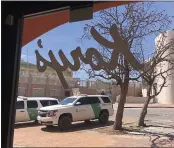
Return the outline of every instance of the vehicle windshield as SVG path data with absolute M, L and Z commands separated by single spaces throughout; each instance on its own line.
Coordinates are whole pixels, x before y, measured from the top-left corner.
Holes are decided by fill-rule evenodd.
M 62 105 L 66 105 L 74 102 L 77 98 L 68 98 L 70 97 L 66 98 L 59 103 Z

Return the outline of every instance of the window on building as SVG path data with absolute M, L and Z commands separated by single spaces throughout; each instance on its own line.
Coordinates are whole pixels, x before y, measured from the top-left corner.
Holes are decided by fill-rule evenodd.
M 38 106 L 38 105 L 37 101 L 27 101 L 27 108 L 37 108 Z
M 104 103 L 111 103 L 110 99 L 107 97 L 101 97 Z
M 24 109 L 24 101 L 17 101 L 16 104 L 16 109 Z

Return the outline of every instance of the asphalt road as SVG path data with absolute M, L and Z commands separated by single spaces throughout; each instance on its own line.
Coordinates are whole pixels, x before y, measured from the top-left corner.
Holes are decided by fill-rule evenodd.
M 144 132 L 148 133 L 147 132 L 160 137 L 164 137 L 168 139 L 169 139 L 172 137 L 173 142 L 174 140 L 174 108 L 149 108 L 147 112 L 146 118 L 145 119 L 145 123 L 150 126 L 147 127 L 143 129 L 143 134 Z M 124 111 L 123 120 L 123 124 L 125 121 L 126 125 L 128 123 L 137 123 L 137 121 L 140 115 L 141 109 L 142 108 L 125 108 Z M 110 116 L 110 120 L 114 121 L 115 120 L 115 116 L 117 108 L 116 104 L 115 106 L 114 104 L 115 108 L 115 113 L 111 118 Z M 135 134 L 139 134 L 141 133 L 137 133 Z
M 150 124 L 151 122 L 154 123 L 169 125 L 174 125 L 174 108 L 149 108 L 147 112 L 146 118 L 146 122 L 147 120 Z M 140 115 L 141 109 L 142 108 L 125 108 L 124 111 L 124 117 L 127 118 L 134 118 L 138 119 Z M 117 108 L 115 104 L 114 106 L 115 112 L 116 113 Z M 115 113 L 114 116 L 111 117 L 111 120 L 114 120 L 115 118 Z

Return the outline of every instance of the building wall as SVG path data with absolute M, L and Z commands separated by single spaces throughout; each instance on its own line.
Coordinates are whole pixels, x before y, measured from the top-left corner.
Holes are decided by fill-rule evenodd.
M 31 63 L 28 63 L 23 60 L 21 60 L 20 73 L 19 78 L 19 82 L 18 95 L 23 96 L 43 96 L 52 97 L 61 98 L 65 97 L 65 91 L 61 84 L 61 83 L 55 71 L 51 68 L 47 68 L 47 69 L 45 72 L 41 73 L 37 70 L 37 66 Z M 67 70 L 63 72 L 64 76 L 68 83 L 70 87 L 76 87 L 76 84 L 77 80 L 74 80 L 73 77 L 73 73 L 70 69 Z M 70 90 L 67 91 L 71 91 L 71 88 Z
M 128 96 L 141 97 L 142 95 L 142 87 L 140 83 L 134 83 L 130 82 L 128 89 L 127 97 Z M 121 93 L 121 91 L 119 86 L 112 86 L 111 93 L 112 91 L 112 97 L 113 101 L 116 101 L 116 97 L 120 95 Z
M 140 104 L 144 104 L 147 99 L 147 97 L 139 97 L 131 96 L 127 96 L 126 99 L 126 103 Z M 153 103 L 153 99 L 149 101 L 151 102 L 149 103 Z M 117 102 L 119 102 L 120 97 L 119 96 Z
M 79 87 L 79 92 L 82 94 L 92 95 L 96 95 L 97 93 L 96 89 L 87 88 L 83 87 Z
M 24 77 L 20 77 L 19 82 L 18 95 L 23 96 L 43 96 L 52 97 L 61 98 L 65 97 L 65 91 L 61 84 L 59 83 L 56 84 L 51 82 L 56 80 L 52 78 L 38 78 L 37 77 L 37 81 L 35 80 L 36 78 L 34 78 L 31 76 L 29 77 L 25 77 L 25 81 L 21 81 L 21 79 Z M 72 87 L 76 87 L 76 83 L 74 81 L 74 86 Z M 70 89 L 69 91 L 71 91 Z
M 72 94 L 73 96 L 72 89 L 73 88 L 79 88 L 80 93 L 91 95 L 94 94 L 100 94 L 102 89 L 107 93 L 107 92 L 111 91 L 112 95 L 112 99 L 115 100 L 116 96 L 120 95 L 120 90 L 119 86 L 115 86 L 110 84 L 111 83 L 106 83 L 99 81 L 97 81 L 81 80 L 77 78 L 73 78 L 73 76 L 72 72 L 68 70 L 64 72 L 64 75 L 70 88 L 67 90 L 64 89 L 53 69 L 49 68 L 43 73 L 38 72 L 36 65 L 29 65 L 29 66 L 25 63 L 26 64 L 21 64 L 20 71 L 19 82 L 18 95 L 23 96 L 40 96 L 55 97 L 61 99 L 65 98 L 65 91 L 69 91 L 71 96 Z M 128 92 L 128 96 L 141 96 L 141 85 L 138 83 L 130 83 L 129 86 Z
M 169 72 L 173 73 L 172 75 L 167 77 L 167 82 L 166 86 L 168 87 L 164 87 L 161 92 L 157 97 L 157 99 L 158 103 L 163 104 L 174 104 L 174 70 Z M 162 44 L 163 46 L 169 43 L 171 39 L 174 39 L 174 31 L 172 30 L 165 32 L 166 37 L 164 41 L 164 45 Z M 169 66 L 169 63 L 165 62 L 164 62 L 158 66 L 157 67 L 157 71 L 161 69 L 163 70 L 167 70 Z M 161 77 L 159 77 L 156 82 L 157 82 L 157 87 L 159 90 L 159 85 L 162 84 L 163 80 Z M 158 42 L 159 40 L 160 42 L 161 33 L 156 39 L 155 42 L 157 46 Z M 174 51 L 171 49 L 172 50 L 168 50 L 164 56 L 167 54 L 169 54 Z M 174 61 L 174 56 L 172 56 L 171 57 Z

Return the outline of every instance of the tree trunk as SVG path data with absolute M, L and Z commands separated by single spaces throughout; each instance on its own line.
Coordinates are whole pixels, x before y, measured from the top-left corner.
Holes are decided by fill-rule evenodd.
M 148 98 L 144 104 L 144 105 L 142 109 L 138 123 L 138 126 L 145 126 L 144 120 L 147 113 L 147 111 L 148 105 L 151 99 L 151 98 L 149 95 Z
M 122 128 L 122 121 L 124 109 L 124 105 L 126 101 L 126 97 L 128 90 L 129 81 L 127 80 L 128 81 L 124 83 L 122 89 L 121 87 L 121 92 L 120 99 L 118 105 L 116 116 L 114 125 L 113 129 L 116 130 L 121 130 Z

